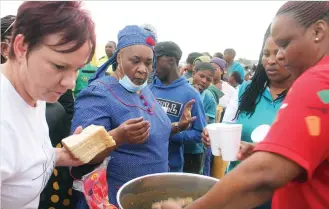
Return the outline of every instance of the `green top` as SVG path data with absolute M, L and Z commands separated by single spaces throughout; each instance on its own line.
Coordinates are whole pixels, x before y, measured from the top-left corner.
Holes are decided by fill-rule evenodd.
M 215 99 L 217 106 L 219 102 L 219 100 L 220 98 L 224 96 L 224 93 L 215 86 L 214 85 L 210 85 L 208 88 L 208 89 L 212 94 Z
M 74 91 L 74 97 L 76 98 L 80 92 L 81 91 L 86 87 L 88 86 L 88 82 L 89 80 L 94 74 L 97 70 L 97 67 L 93 66 L 89 63 L 88 64 L 83 67 L 84 68 L 79 69 L 78 74 L 77 80 L 76 81 L 76 85 Z
M 278 97 L 273 100 L 269 88 L 267 87 L 263 94 L 259 96 L 258 102 L 256 106 L 254 114 L 251 116 L 245 113 L 241 113 L 237 119 L 235 123 L 238 124 L 242 124 L 243 128 L 242 129 L 242 133 L 241 140 L 247 142 L 252 142 L 251 135 L 254 130 L 259 126 L 264 124 L 271 125 L 272 124 L 283 101 L 285 97 L 285 91 Z M 240 86 L 238 94 L 240 99 L 250 82 L 245 82 Z M 231 161 L 227 169 L 227 172 L 231 170 L 239 164 L 239 161 Z

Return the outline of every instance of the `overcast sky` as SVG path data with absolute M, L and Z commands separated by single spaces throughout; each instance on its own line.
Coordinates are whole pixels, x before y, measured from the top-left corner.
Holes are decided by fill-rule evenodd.
M 188 54 L 194 51 L 215 53 L 216 52 L 223 52 L 225 48 L 234 48 L 237 53 L 237 57 L 257 60 L 260 52 L 264 33 L 272 20 L 276 12 L 285 1 L 139 1 L 85 1 L 84 5 L 91 13 L 96 25 L 97 45 L 98 43 L 97 57 L 104 56 L 104 44 L 109 40 L 113 40 L 117 41 L 117 34 L 120 29 L 127 25 L 134 24 L 140 25 L 146 23 L 150 23 L 156 27 L 159 41 L 174 41 L 180 46 L 183 52 L 183 60 L 185 60 Z M 10 14 L 15 15 L 19 6 L 23 1 L 1 1 L 1 17 Z

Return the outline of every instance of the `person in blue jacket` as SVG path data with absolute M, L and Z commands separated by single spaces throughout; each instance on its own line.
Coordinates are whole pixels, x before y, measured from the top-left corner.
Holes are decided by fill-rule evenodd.
M 157 60 L 156 71 L 156 77 L 154 81 L 150 86 L 151 90 L 172 122 L 178 122 L 182 116 L 183 112 L 183 108 L 190 100 L 194 99 L 195 103 L 192 109 L 192 116 L 197 117 L 189 129 L 177 134 L 171 136 L 169 140 L 169 164 L 171 172 L 182 172 L 184 163 L 184 143 L 201 143 L 201 133 L 206 124 L 205 116 L 200 95 L 188 82 L 183 76 L 179 76 L 178 65 L 182 55 L 182 51 L 176 43 L 168 41 L 158 43 L 155 47 L 155 55 Z
M 186 129 L 194 119 L 189 114 L 193 105 L 193 101 L 188 103 L 183 108 L 183 117 L 176 123 L 172 124 L 167 115 L 159 104 L 147 85 L 147 79 L 149 74 L 152 70 L 154 54 L 153 49 L 155 44 L 154 37 L 151 33 L 138 26 L 127 26 L 118 33 L 118 46 L 113 56 L 99 68 L 87 87 L 81 91 L 76 100 L 75 107 L 75 113 L 72 124 L 72 130 L 79 126 L 86 127 L 92 124 L 104 126 L 117 143 L 116 147 L 110 150 L 106 150 L 91 163 L 98 163 L 103 161 L 106 157 L 111 156 L 107 168 L 108 195 L 111 204 L 117 205 L 116 195 L 119 188 L 128 181 L 144 175 L 156 173 L 168 172 L 168 147 L 169 137 Z M 90 172 L 93 165 L 86 165 L 73 169 L 75 178 Z M 78 193 L 79 199 L 77 206 L 78 209 L 83 209 L 88 208 L 85 199 L 81 193 Z M 104 75 L 109 65 L 113 65 L 114 73 L 110 75 Z

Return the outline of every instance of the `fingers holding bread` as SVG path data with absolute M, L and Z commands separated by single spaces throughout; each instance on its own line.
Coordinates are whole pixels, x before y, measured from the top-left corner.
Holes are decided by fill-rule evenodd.
M 106 149 L 112 147 L 116 145 L 116 143 L 103 126 L 91 125 L 84 129 L 78 134 L 74 134 L 62 140 L 63 145 L 75 158 L 80 160 L 81 162 L 86 163 L 90 162 L 93 158 Z M 76 129 L 75 133 L 78 133 Z

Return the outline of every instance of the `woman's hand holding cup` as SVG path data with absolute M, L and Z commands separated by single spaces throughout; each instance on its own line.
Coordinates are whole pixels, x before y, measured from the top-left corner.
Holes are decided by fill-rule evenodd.
M 254 147 L 255 149 L 256 143 L 250 143 L 242 141 L 240 143 L 240 149 L 237 155 L 238 160 L 242 161 L 243 160 L 244 160 L 249 157 L 252 154 Z
M 203 144 L 207 147 L 210 147 L 210 139 L 209 134 L 207 128 L 204 128 L 202 134 L 202 140 Z

